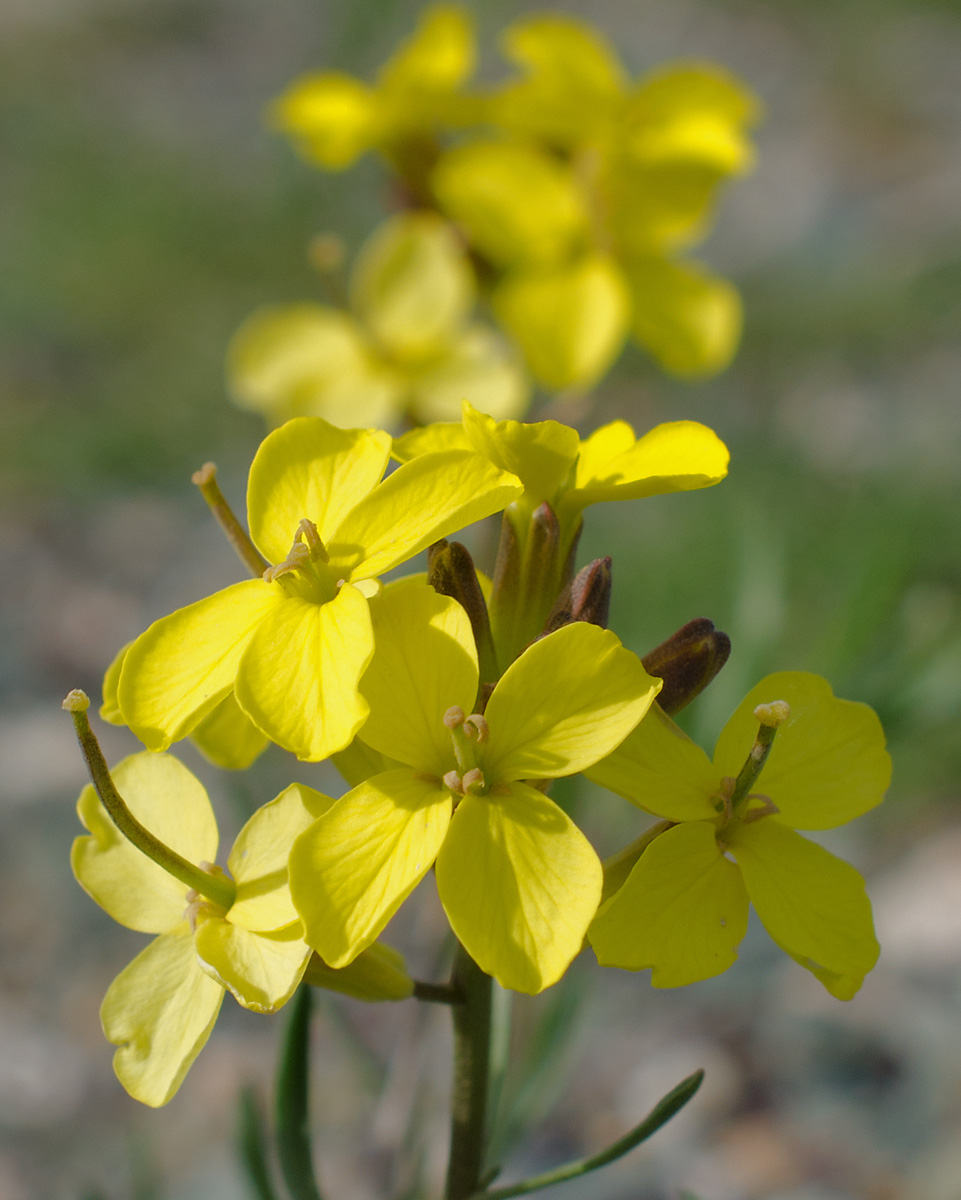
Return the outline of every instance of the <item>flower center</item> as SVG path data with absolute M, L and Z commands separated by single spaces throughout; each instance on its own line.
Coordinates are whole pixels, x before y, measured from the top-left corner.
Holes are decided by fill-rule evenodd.
M 484 717 L 479 714 L 465 715 L 460 706 L 452 706 L 444 715 L 443 722 L 450 735 L 457 768 L 444 775 L 444 783 L 453 792 L 459 795 L 486 795 L 489 790 L 485 777 L 478 765 L 477 747 L 489 739 L 489 728 Z
M 303 518 L 296 529 L 290 551 L 285 559 L 267 569 L 263 574 L 263 579 L 269 583 L 278 582 L 288 594 L 320 604 L 326 603 L 333 599 L 337 592 L 337 583 L 328 567 L 329 556 L 315 524 L 307 518 Z

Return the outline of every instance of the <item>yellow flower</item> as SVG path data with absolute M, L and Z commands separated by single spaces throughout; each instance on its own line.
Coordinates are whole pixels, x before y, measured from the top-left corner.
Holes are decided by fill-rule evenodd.
M 747 926 L 749 899 L 774 941 L 839 999 L 851 999 L 878 957 L 869 901 L 858 871 L 794 830 L 821 830 L 841 825 L 879 804 L 888 785 L 891 768 L 879 720 L 867 705 L 836 699 L 825 679 L 805 673 L 785 672 L 768 676 L 749 693 L 720 734 L 712 761 L 656 707 L 612 754 L 586 771 L 587 776 L 672 824 L 644 849 L 623 886 L 602 906 L 588 936 L 601 964 L 639 970 L 651 966 L 654 987 L 676 987 L 723 972 L 734 962 Z M 754 789 L 739 796 L 736 781 L 758 732 L 758 719 L 769 720 L 761 706 L 786 701 L 790 716 L 779 728 Z
M 312 73 L 297 80 L 273 105 L 271 116 L 276 126 L 290 134 L 303 157 L 333 171 L 346 168 L 365 152 L 375 148 L 391 157 L 408 153 L 443 127 L 462 123 L 473 114 L 473 107 L 460 90 L 473 71 L 475 55 L 471 22 L 463 7 L 453 5 L 436 5 L 427 10 L 413 36 L 385 64 L 374 87 L 341 72 Z
M 260 446 L 251 468 L 248 489 L 248 521 L 253 543 L 272 565 L 261 578 L 238 583 L 154 623 L 125 653 L 117 689 L 118 706 L 124 720 L 149 749 L 162 750 L 192 732 L 233 692 L 240 709 L 262 734 L 307 760 L 319 760 L 348 745 L 366 718 L 367 706 L 356 687 L 375 650 L 366 594 L 378 575 L 397 566 L 445 534 L 499 510 L 522 490 L 514 477 L 466 451 L 425 455 L 381 480 L 390 452 L 390 436 L 374 431 L 337 429 L 319 418 L 297 418 L 271 433 Z
M 419 422 L 457 418 L 464 397 L 497 417 L 519 416 L 528 402 L 528 383 L 514 352 L 496 332 L 468 320 L 476 292 L 472 269 L 453 229 L 437 215 L 423 212 L 395 216 L 383 224 L 364 245 L 353 271 L 351 293 L 353 313 L 313 303 L 265 308 L 254 313 L 235 335 L 228 354 L 228 380 L 236 403 L 262 413 L 273 425 L 295 416 L 320 416 L 341 427 L 396 425 L 406 412 Z
M 483 717 L 471 716 L 478 688 L 478 665 L 469 619 L 459 604 L 414 580 L 387 587 L 371 606 L 379 650 L 361 685 L 372 710 L 363 734 L 367 746 L 401 765 L 375 775 L 353 788 L 296 841 L 290 857 L 291 891 L 309 943 L 333 966 L 344 966 L 369 945 L 435 861 L 439 895 L 456 935 L 479 966 L 506 987 L 532 994 L 557 981 L 577 953 L 600 898 L 601 872 L 596 853 L 567 815 L 531 782 L 579 772 L 613 748 L 645 713 L 660 686 L 610 632 L 582 622 L 567 626 L 529 647 L 496 684 Z
M 750 168 L 753 153 L 745 131 L 757 120 L 758 102 L 737 80 L 707 63 L 676 64 L 631 85 L 612 50 L 590 27 L 573 18 L 531 17 L 507 29 L 505 51 L 526 73 L 491 96 L 487 112 L 508 137 L 468 141 L 443 155 L 432 176 L 439 207 L 464 229 L 473 246 L 503 273 L 491 296 L 495 314 L 523 349 L 534 374 L 549 387 L 590 387 L 613 363 L 628 332 L 666 369 L 681 376 L 707 376 L 727 366 L 739 340 L 741 313 L 736 289 L 694 264 L 675 261 L 676 255 L 706 235 L 719 183 Z
M 291 841 L 333 803 L 332 799 L 296 783 L 254 814 L 240 832 L 226 861 L 232 880 L 212 865 L 217 855 L 219 831 L 203 785 L 172 756 L 140 753 L 121 761 L 113 775 L 132 815 L 165 845 L 204 872 L 231 901 L 222 905 L 188 888 L 125 838 L 107 815 L 92 784 L 82 790 L 77 813 L 89 834 L 74 841 L 70 862 L 80 884 L 107 913 L 127 928 L 158 935 L 114 980 L 104 999 L 100 1015 L 106 1036 L 118 1048 L 113 1062 L 118 1077 L 132 1097 L 156 1107 L 170 1101 L 212 1031 L 226 988 L 245 1007 L 261 1013 L 274 1012 L 288 1000 L 303 977 L 311 956 L 287 887 L 286 859 Z M 391 975 L 389 948 L 379 947 L 373 959 L 387 949 L 380 978 L 394 999 L 409 994 L 412 986 L 395 957 Z M 335 980 L 341 990 L 353 991 L 349 973 Z M 359 970 L 362 988 L 370 971 L 370 962 Z

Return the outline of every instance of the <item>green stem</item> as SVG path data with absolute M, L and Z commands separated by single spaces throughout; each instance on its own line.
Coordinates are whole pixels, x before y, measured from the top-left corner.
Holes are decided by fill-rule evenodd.
M 684 1080 L 661 1100 L 642 1122 L 627 1134 L 597 1154 L 570 1162 L 553 1170 L 527 1179 L 516 1184 L 488 1191 L 476 1190 L 468 1200 L 507 1200 L 585 1175 L 618 1159 L 650 1137 L 674 1116 L 693 1096 L 700 1086 L 705 1073 L 700 1069 Z
M 492 1002 L 492 979 L 477 966 L 462 945 L 458 947 L 451 984 L 463 995 L 463 1003 L 452 1007 L 454 1035 L 454 1077 L 452 1101 L 450 1156 L 444 1200 L 464 1200 L 475 1193 L 480 1186 L 487 1146 Z
M 302 985 L 290 1003 L 290 1013 L 283 1043 L 278 1073 L 275 1113 L 277 1152 L 282 1173 L 292 1200 L 322 1200 L 313 1170 L 309 1123 L 310 1020 L 312 1003 L 311 987 Z
M 464 1003 L 464 997 L 456 987 L 449 984 L 440 984 L 417 980 L 413 980 L 413 998 L 426 1002 L 456 1006 Z
M 257 1200 L 278 1200 L 271 1178 L 268 1160 L 266 1138 L 263 1119 L 254 1089 L 249 1086 L 242 1091 L 239 1099 L 238 1124 L 239 1152 L 253 1193 Z
M 172 876 L 226 910 L 233 904 L 236 894 L 236 886 L 226 875 L 210 873 L 191 863 L 162 842 L 137 820 L 117 790 L 100 747 L 87 718 L 89 699 L 82 691 L 75 690 L 63 701 L 63 707 L 71 713 L 80 747 L 92 781 L 104 808 L 122 835 L 138 849 Z
M 270 564 L 260 553 L 230 507 L 219 487 L 216 477 L 216 465 L 209 462 L 192 475 L 192 481 L 198 488 L 211 511 L 230 543 L 241 560 L 255 577 L 261 577 Z

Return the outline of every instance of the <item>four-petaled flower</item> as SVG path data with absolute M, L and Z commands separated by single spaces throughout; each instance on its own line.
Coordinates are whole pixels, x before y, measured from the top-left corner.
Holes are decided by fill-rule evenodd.
M 749 899 L 774 941 L 839 999 L 851 999 L 879 956 L 868 898 L 858 871 L 794 830 L 824 830 L 843 824 L 879 804 L 888 785 L 891 768 L 879 719 L 867 705 L 836 699 L 825 679 L 807 673 L 785 672 L 767 676 L 745 698 L 718 738 L 713 761 L 656 707 L 615 752 L 586 771 L 588 777 L 673 824 L 646 847 L 622 887 L 601 907 L 588 936 L 601 964 L 637 970 L 651 967 L 654 987 L 680 986 L 721 973 L 733 963 L 747 927 Z M 759 729 L 754 708 L 775 700 L 787 702 L 791 715 L 778 731 L 756 786 L 731 812 L 731 792 Z
M 365 742 L 401 766 L 373 776 L 350 791 L 295 842 L 290 859 L 291 890 L 309 942 L 332 967 L 349 963 L 378 933 L 435 861 L 439 894 L 455 934 L 479 966 L 506 987 L 533 994 L 557 981 L 576 954 L 600 899 L 601 867 L 593 848 L 562 809 L 531 783 L 579 772 L 615 747 L 645 714 L 660 686 L 611 632 L 583 623 L 572 624 L 532 644 L 497 682 L 482 718 L 474 715 L 479 671 L 470 626 L 463 608 L 417 581 L 390 585 L 371 605 L 378 651 L 360 686 L 372 710 L 363 732 Z
M 239 583 L 157 621 L 129 647 L 123 661 L 116 697 L 123 719 L 149 749 L 161 750 L 188 734 L 232 692 L 244 713 L 263 734 L 305 760 L 320 760 L 347 745 L 366 719 L 367 707 L 357 683 L 370 661 L 375 647 L 364 587 L 445 534 L 501 509 L 522 491 L 517 479 L 474 454 L 464 451 L 429 454 L 400 468 L 381 482 L 390 455 L 390 436 L 374 430 L 341 430 L 318 418 L 298 418 L 277 429 L 263 441 L 251 466 L 248 489 L 248 519 L 252 540 L 271 565 L 262 578 Z

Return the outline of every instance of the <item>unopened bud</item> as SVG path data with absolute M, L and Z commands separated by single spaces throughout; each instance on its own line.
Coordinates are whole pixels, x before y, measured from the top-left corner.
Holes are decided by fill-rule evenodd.
M 80 689 L 73 689 L 67 695 L 62 702 L 62 709 L 71 713 L 80 712 L 86 712 L 90 705 L 90 700 L 87 694 Z
M 789 720 L 791 713 L 790 706 L 784 701 L 775 701 L 759 705 L 754 709 L 753 715 L 760 725 L 775 728 Z
M 612 583 L 612 559 L 608 556 L 595 560 L 583 568 L 563 590 L 548 618 L 544 631 L 545 635 L 574 622 L 587 622 L 606 629 L 608 621 Z
M 715 629 L 714 623 L 703 617 L 689 622 L 641 660 L 648 674 L 663 680 L 663 687 L 656 700 L 662 710 L 671 715 L 686 707 L 717 675 L 730 656 L 731 644 L 728 635 Z
M 454 599 L 463 607 L 469 619 L 477 649 L 482 680 L 496 680 L 498 673 L 488 609 L 470 553 L 462 544 L 442 539 L 428 548 L 428 581 L 437 593 Z

